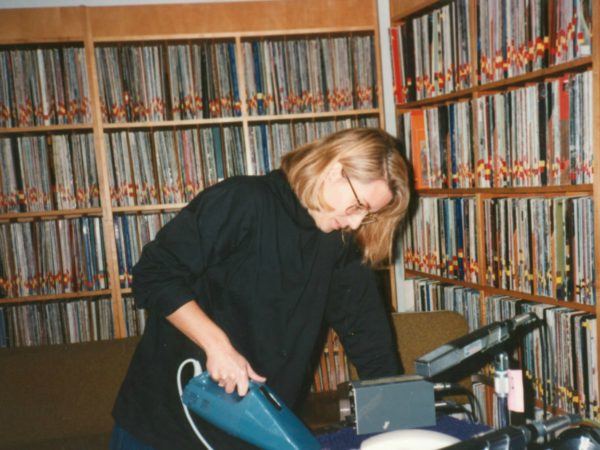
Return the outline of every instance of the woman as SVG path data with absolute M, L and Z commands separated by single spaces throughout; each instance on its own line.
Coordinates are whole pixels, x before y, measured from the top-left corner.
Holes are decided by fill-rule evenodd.
M 137 306 L 150 311 L 146 328 L 116 402 L 113 414 L 117 424 L 112 448 L 137 448 L 117 444 L 123 438 L 140 442 L 140 448 L 184 450 L 202 448 L 184 415 L 176 385 L 177 370 L 182 361 L 195 357 L 225 391 L 246 395 L 249 379 L 267 383 L 288 406 L 293 406 L 304 385 L 312 376 L 311 356 L 324 321 L 335 329 L 361 378 L 398 374 L 399 363 L 384 308 L 370 268 L 390 257 L 395 233 L 409 202 L 408 170 L 394 138 L 378 129 L 353 129 L 341 131 L 284 155 L 281 168 L 265 176 L 230 178 L 202 192 L 158 233 L 154 241 L 146 245 L 134 270 L 133 291 Z M 197 424 L 209 444 L 215 449 L 245 448 L 245 444 L 198 419 Z

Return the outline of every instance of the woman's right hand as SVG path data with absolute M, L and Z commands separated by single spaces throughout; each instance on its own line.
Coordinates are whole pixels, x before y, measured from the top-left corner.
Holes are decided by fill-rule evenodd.
M 167 319 L 179 330 L 204 350 L 207 356 L 206 368 L 212 379 L 225 389 L 226 393 L 231 393 L 237 388 L 238 395 L 243 396 L 248 392 L 249 379 L 259 382 L 263 382 L 267 379 L 259 375 L 254 371 L 246 359 L 234 348 L 229 339 L 220 327 L 209 318 L 195 301 L 191 300 L 169 315 Z
M 206 348 L 207 358 L 206 369 L 214 381 L 224 388 L 227 393 L 232 393 L 237 388 L 238 395 L 242 396 L 246 395 L 249 385 L 249 379 L 259 382 L 265 382 L 266 378 L 261 376 L 256 373 L 246 359 L 239 353 L 235 349 L 229 342 L 214 345 L 211 349 Z

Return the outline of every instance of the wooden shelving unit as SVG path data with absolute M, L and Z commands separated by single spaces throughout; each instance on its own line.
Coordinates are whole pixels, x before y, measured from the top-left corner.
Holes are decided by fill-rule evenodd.
M 477 210 L 476 223 L 479 238 L 477 251 L 479 281 L 475 283 L 414 270 L 406 270 L 406 278 L 422 278 L 445 284 L 476 290 L 480 295 L 479 307 L 484 317 L 486 297 L 501 295 L 543 304 L 569 308 L 579 312 L 598 315 L 599 310 L 598 301 L 593 305 L 579 303 L 513 290 L 501 289 L 490 286 L 486 278 L 485 243 L 489 236 L 485 226 L 483 205 L 486 200 L 498 198 L 524 198 L 537 197 L 550 199 L 561 196 L 567 197 L 584 195 L 593 198 L 594 208 L 593 216 L 595 241 L 594 247 L 595 277 L 593 288 L 598 299 L 598 281 L 600 277 L 600 249 L 597 242 L 600 231 L 600 182 L 600 159 L 595 149 L 600 141 L 600 109 L 594 101 L 592 123 L 593 131 L 594 158 L 593 163 L 594 181 L 590 184 L 541 186 L 537 187 L 481 187 L 476 180 L 474 188 L 428 188 L 418 189 L 419 196 L 433 198 L 474 198 Z M 482 96 L 509 91 L 564 75 L 590 71 L 592 75 L 592 95 L 594 100 L 600 99 L 600 33 L 600 9 L 593 3 L 592 34 L 592 55 L 553 65 L 517 76 L 481 84 L 477 76 L 478 70 L 477 42 L 478 36 L 478 0 L 468 0 L 470 18 L 469 31 L 471 38 L 472 87 L 432 97 L 396 105 L 396 114 L 398 118 L 405 112 L 463 101 L 471 102 L 472 138 L 474 162 L 478 161 L 477 146 L 479 135 L 482 131 L 477 129 L 477 112 L 475 101 Z M 452 3 L 452 1 L 416 0 L 389 0 L 393 27 Z M 547 22 L 550 43 L 554 38 L 551 23 L 557 2 L 549 0 Z M 600 359 L 600 348 L 595 348 L 596 357 Z M 557 275 L 553 268 L 552 277 Z M 596 411 L 594 419 L 598 419 Z
M 252 116 L 247 110 L 242 51 L 242 41 L 312 37 L 371 35 L 374 41 L 373 56 L 376 60 L 376 86 L 380 86 L 379 41 L 375 0 L 274 0 L 241 2 L 233 4 L 175 4 L 134 6 L 10 9 L 0 10 L 0 48 L 77 45 L 84 47 L 90 95 L 91 123 L 7 128 L 0 129 L 1 136 L 42 135 L 79 132 L 92 133 L 99 188 L 100 208 L 0 214 L 0 223 L 53 220 L 57 218 L 92 216 L 101 217 L 109 288 L 98 291 L 5 298 L 0 299 L 0 306 L 42 301 L 59 301 L 74 298 L 109 297 L 112 303 L 114 336 L 118 338 L 128 336 L 122 297 L 131 294 L 131 288 L 121 287 L 113 218 L 117 215 L 174 212 L 182 208 L 185 203 L 129 206 L 112 206 L 105 136 L 109 132 L 171 130 L 183 128 L 234 125 L 242 128 L 245 157 L 249 161 L 249 128 L 256 124 L 307 122 L 371 117 L 383 124 L 383 114 L 380 107 L 342 111 Z M 97 47 L 115 44 L 121 46 L 148 43 L 163 43 L 226 40 L 234 42 L 237 60 L 236 78 L 240 89 L 241 115 L 234 117 L 118 123 L 107 123 L 102 120 L 98 66 L 95 51 Z M 381 89 L 377 89 L 375 105 L 381 105 Z

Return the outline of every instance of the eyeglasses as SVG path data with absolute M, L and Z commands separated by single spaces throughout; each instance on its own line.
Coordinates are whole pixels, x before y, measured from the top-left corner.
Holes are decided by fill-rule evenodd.
M 345 211 L 346 215 L 353 215 L 357 214 L 366 213 L 361 222 L 360 225 L 364 225 L 376 222 L 378 218 L 376 214 L 369 211 L 368 207 L 361 202 L 351 181 L 349 177 L 344 173 L 343 174 L 344 178 L 347 180 L 356 201 L 356 203 L 348 207 Z

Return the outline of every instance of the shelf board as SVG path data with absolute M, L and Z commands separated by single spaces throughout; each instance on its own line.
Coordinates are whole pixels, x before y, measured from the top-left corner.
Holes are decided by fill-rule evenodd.
M 229 41 L 233 41 L 237 38 L 247 41 L 252 40 L 260 40 L 266 37 L 271 38 L 281 37 L 283 39 L 303 39 L 308 37 L 319 36 L 325 37 L 339 35 L 358 35 L 370 33 L 374 33 L 375 29 L 371 27 L 358 26 L 356 27 L 333 27 L 311 28 L 281 29 L 269 30 L 257 32 L 244 32 L 244 31 L 197 33 L 198 32 L 186 33 L 152 34 L 147 35 L 111 36 L 94 37 L 93 42 L 98 46 L 104 46 L 112 44 L 120 44 L 125 42 L 131 44 L 157 42 L 166 42 L 170 43 L 214 40 Z
M 86 32 L 83 7 L 45 8 L 34 8 L 18 9 L 19 3 L 15 1 L 10 9 L 2 9 L 0 16 L 0 41 L 4 44 L 28 44 L 76 42 L 80 43 L 84 41 Z
M 449 93 L 405 103 L 400 104 L 396 104 L 396 110 L 399 112 L 406 110 L 416 109 L 441 104 L 455 102 L 462 100 L 467 100 L 472 98 L 476 88 L 473 87 L 464 89 Z
M 11 135 L 43 133 L 78 131 L 93 131 L 93 124 L 61 124 L 60 125 L 28 126 L 8 128 L 0 128 L 0 135 Z
M 29 296 L 0 298 L 0 304 L 15 303 L 23 303 L 47 301 L 70 299 L 83 299 L 93 297 L 98 297 L 105 296 L 110 297 L 113 292 L 109 289 L 104 290 L 92 291 L 82 291 L 58 294 L 35 295 Z
M 556 77 L 565 73 L 588 70 L 592 67 L 592 57 L 583 57 L 568 62 L 555 65 L 520 75 L 505 79 L 478 85 L 470 88 L 436 96 L 396 105 L 397 112 L 401 113 L 407 110 L 415 109 L 469 99 L 478 94 L 488 95 L 499 91 L 503 91 L 510 87 L 516 87 L 529 84 Z
M 98 216 L 102 214 L 102 208 L 82 208 L 80 209 L 52 210 L 48 211 L 21 212 L 15 213 L 4 213 L 0 214 L 0 222 L 9 221 L 30 221 L 34 219 L 50 219 L 72 217 L 78 217 L 91 215 Z
M 316 120 L 323 119 L 366 116 L 369 115 L 377 115 L 381 112 L 377 109 L 351 109 L 353 110 L 306 113 L 285 114 L 271 115 L 257 115 L 247 116 L 248 123 L 279 121 L 291 121 L 295 120 L 302 121 L 310 121 L 312 122 Z
M 140 213 L 163 212 L 178 211 L 187 206 L 187 203 L 179 203 L 175 204 L 161 204 L 149 205 L 127 206 L 113 207 L 112 209 L 113 213 Z
M 323 34 L 337 32 L 349 32 L 355 30 L 373 30 L 377 25 L 377 11 L 375 3 L 362 0 L 344 0 L 344 7 L 339 7 L 333 15 L 332 9 L 341 2 L 306 0 L 301 2 L 289 2 L 283 1 L 271 2 L 255 1 L 239 2 L 235 7 L 236 14 L 232 14 L 232 5 L 224 3 L 200 4 L 184 4 L 93 7 L 87 8 L 94 42 L 142 40 L 221 38 L 236 36 L 271 36 L 297 34 Z
M 504 295 L 512 297 L 556 306 L 565 307 L 586 312 L 595 313 L 596 309 L 595 305 L 590 305 L 578 303 L 570 301 L 561 301 L 551 297 L 540 296 L 517 291 L 514 291 L 503 289 L 487 286 L 481 286 L 480 288 L 486 292 L 486 294 L 497 295 Z
M 561 301 L 554 298 L 536 295 L 523 292 L 497 288 L 495 287 L 442 277 L 437 275 L 407 269 L 405 271 L 407 278 L 426 278 L 443 283 L 465 287 L 485 292 L 486 295 L 497 295 L 508 296 L 512 298 L 525 300 L 573 309 L 592 313 L 596 313 L 596 306 L 578 303 L 570 301 Z
M 477 194 L 484 196 L 496 197 L 501 196 L 531 196 L 549 194 L 558 194 L 562 193 L 571 194 L 593 194 L 593 184 L 582 184 L 580 185 L 558 185 L 546 186 L 524 187 L 485 188 L 421 188 L 415 190 L 419 195 L 430 196 L 473 196 Z
M 504 90 L 508 87 L 517 86 L 534 82 L 538 82 L 548 78 L 552 78 L 572 71 L 583 71 L 592 67 L 592 56 L 584 57 L 563 63 L 558 64 L 521 75 L 515 76 L 510 78 L 482 84 L 478 85 L 476 90 L 480 92 Z
M 183 120 L 148 121 L 146 122 L 129 122 L 109 123 L 105 123 L 102 125 L 103 129 L 108 130 L 114 129 L 118 130 L 125 129 L 143 129 L 166 128 L 177 128 L 189 126 L 208 125 L 237 124 L 242 124 L 242 118 L 238 116 L 234 117 L 218 118 L 187 119 Z
M 286 30 L 277 29 L 258 32 L 239 32 L 235 34 L 238 35 L 244 40 L 262 39 L 265 37 L 273 38 L 274 37 L 280 37 L 285 40 L 290 38 L 295 39 L 303 39 L 311 37 L 320 36 L 326 37 L 338 35 L 358 35 L 375 32 L 374 27 L 364 26 L 350 26 L 346 27 L 331 27 L 309 28 L 298 28 Z
M 482 285 L 462 280 L 446 278 L 441 276 L 424 272 L 417 271 L 409 269 L 405 269 L 406 278 L 428 278 L 436 281 L 459 286 L 465 287 L 478 290 L 482 290 Z
M 423 14 L 442 6 L 450 2 L 446 0 L 390 0 L 390 8 L 391 20 L 393 24 L 396 24 L 414 16 Z
M 347 117 L 355 117 L 373 115 L 377 115 L 381 112 L 377 109 L 369 108 L 371 109 L 356 109 L 340 111 L 315 112 L 287 114 L 241 116 L 221 118 L 210 118 L 179 120 L 151 121 L 145 122 L 133 122 L 105 123 L 101 126 L 106 130 L 152 129 L 157 128 L 177 128 L 189 126 L 204 126 L 230 124 L 242 124 L 245 119 L 250 123 L 259 122 L 286 121 L 302 120 L 309 121 L 314 121 L 320 119 Z

